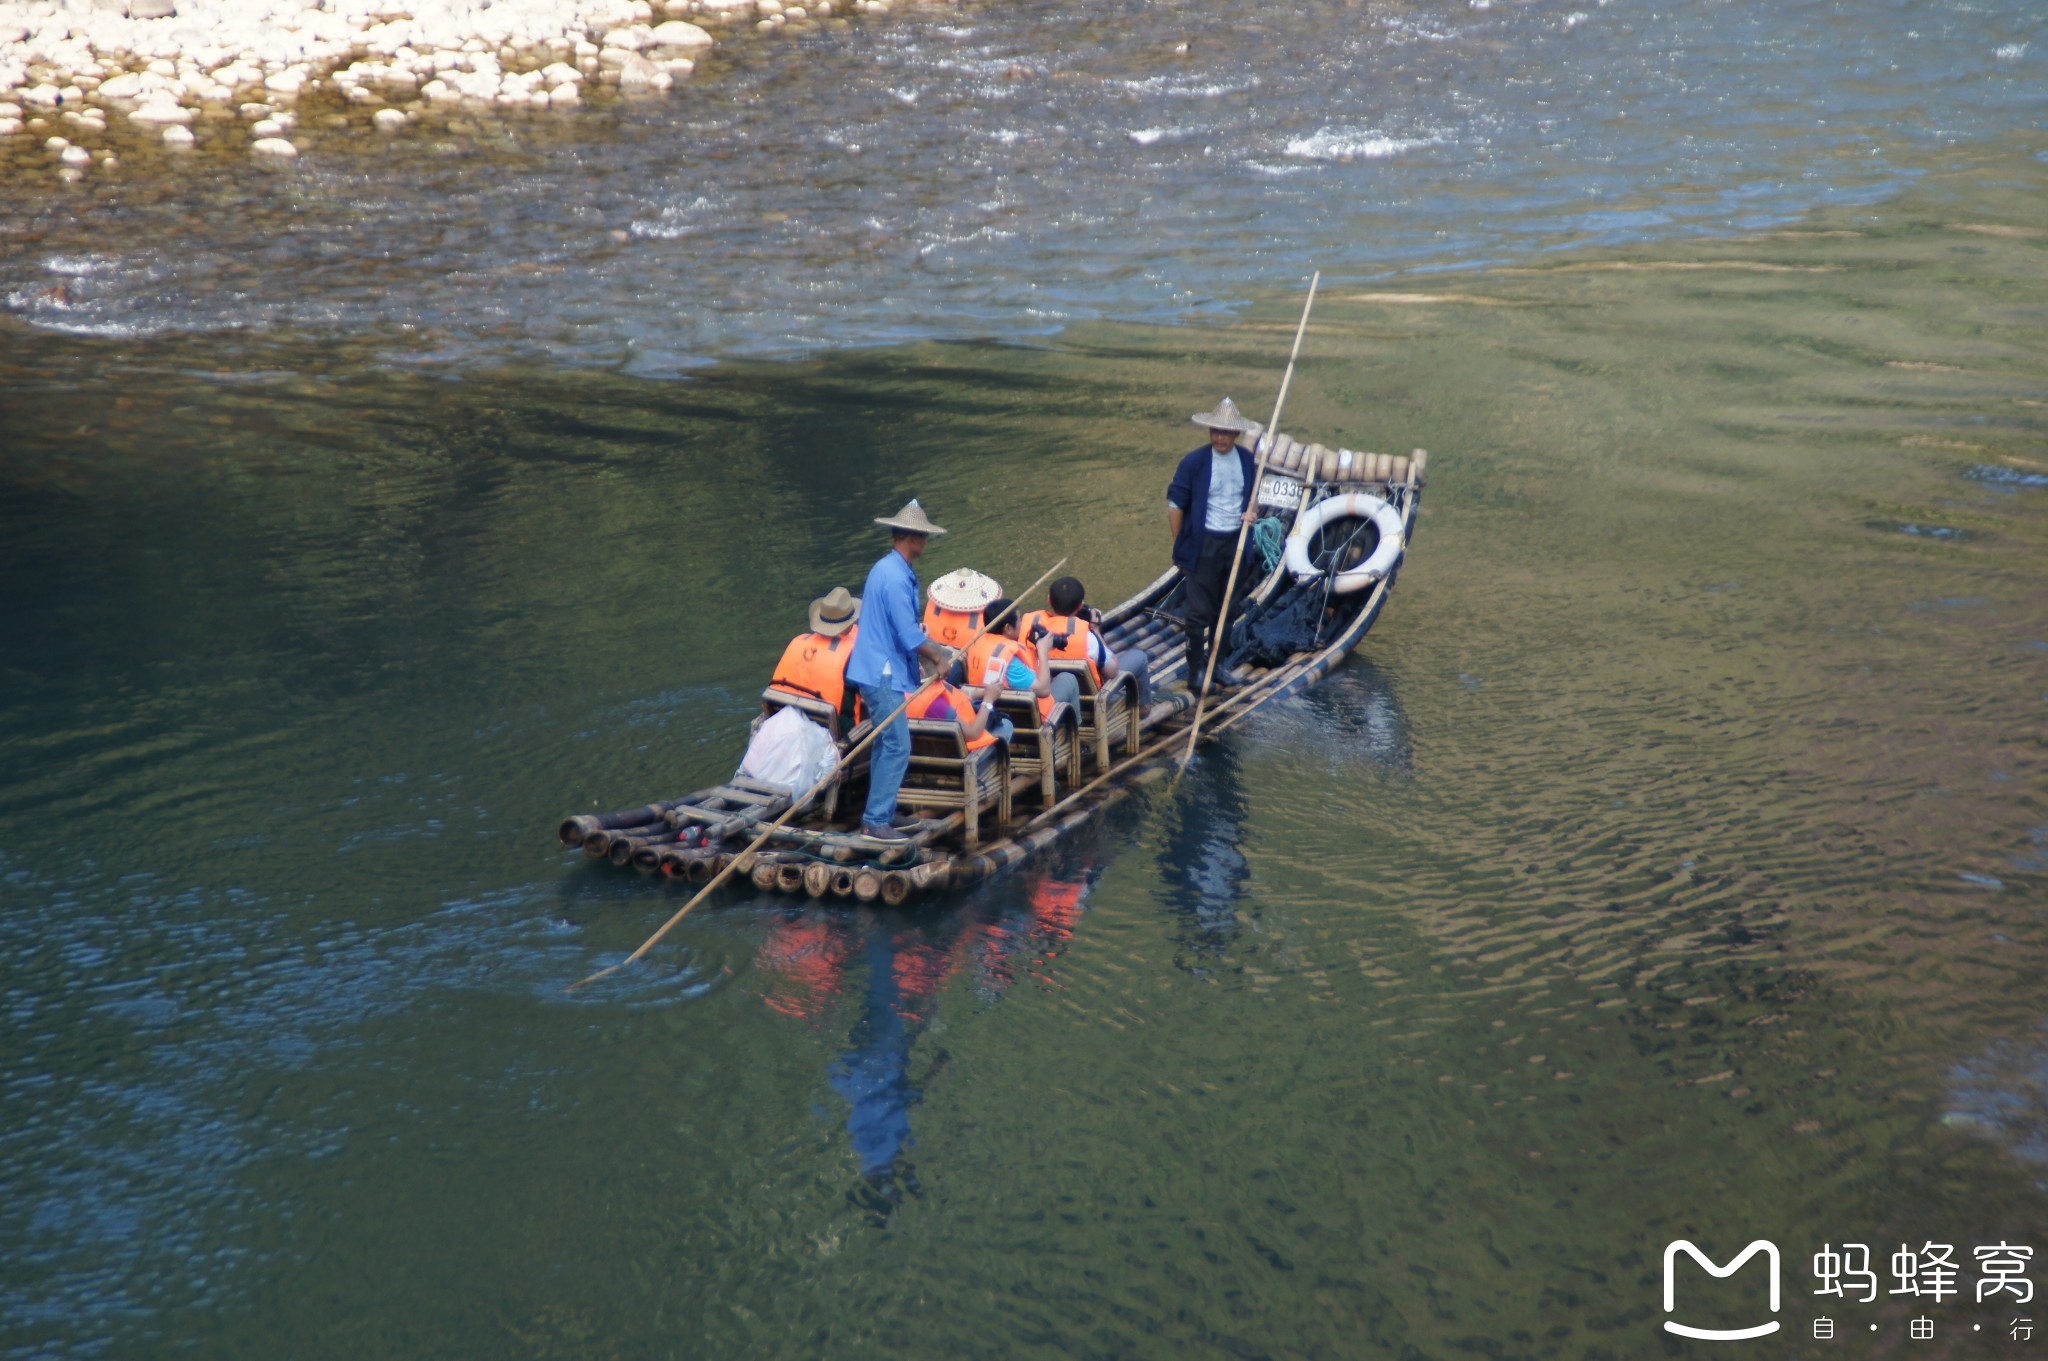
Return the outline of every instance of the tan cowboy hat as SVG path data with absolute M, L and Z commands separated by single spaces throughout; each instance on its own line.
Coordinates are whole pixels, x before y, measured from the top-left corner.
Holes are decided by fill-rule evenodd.
M 913 533 L 930 537 L 942 535 L 948 532 L 943 528 L 935 525 L 928 518 L 920 502 L 913 498 L 895 516 L 886 518 L 877 517 L 874 522 L 899 532 Z
M 1230 398 L 1225 396 L 1213 412 L 1196 414 L 1191 417 L 1193 423 L 1211 430 L 1226 430 L 1242 433 L 1257 433 L 1263 429 L 1258 423 L 1245 418 Z
M 993 578 L 973 569 L 961 568 L 943 575 L 933 582 L 928 591 L 930 599 L 941 609 L 964 614 L 976 613 L 1002 594 L 1000 586 Z
M 809 622 L 811 631 L 827 637 L 838 636 L 854 626 L 859 618 L 861 601 L 842 587 L 836 587 L 825 596 L 815 599 L 809 607 Z

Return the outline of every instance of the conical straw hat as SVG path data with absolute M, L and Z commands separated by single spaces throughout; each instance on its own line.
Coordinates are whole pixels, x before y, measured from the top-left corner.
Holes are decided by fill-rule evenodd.
M 1211 430 L 1228 430 L 1240 433 L 1256 433 L 1262 428 L 1259 424 L 1244 417 L 1231 399 L 1225 396 L 1213 412 L 1196 414 L 1191 417 L 1193 423 Z
M 994 579 L 974 569 L 962 568 L 945 574 L 933 582 L 928 591 L 930 599 L 942 609 L 958 613 L 969 614 L 982 610 L 988 603 L 1001 595 L 1001 588 Z
M 875 523 L 896 531 L 931 536 L 943 535 L 947 532 L 944 528 L 937 526 L 930 521 L 919 501 L 913 498 L 894 517 L 877 517 Z

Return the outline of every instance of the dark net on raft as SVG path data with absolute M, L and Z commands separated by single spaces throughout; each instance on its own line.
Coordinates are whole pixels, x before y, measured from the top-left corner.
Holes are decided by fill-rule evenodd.
M 1327 610 L 1324 580 L 1312 579 L 1305 583 L 1292 583 L 1266 603 L 1250 605 L 1232 627 L 1223 663 L 1227 670 L 1275 667 L 1297 652 L 1312 652 L 1323 646 L 1324 617 Z
M 1379 532 L 1370 518 L 1344 518 L 1327 523 L 1309 545 L 1309 560 L 1321 574 L 1302 580 L 1289 579 L 1268 601 L 1251 603 L 1232 624 L 1222 665 L 1228 670 L 1276 667 L 1297 653 L 1314 652 L 1326 645 L 1342 611 L 1332 611 L 1331 587 L 1336 575 L 1368 559 L 1378 546 Z

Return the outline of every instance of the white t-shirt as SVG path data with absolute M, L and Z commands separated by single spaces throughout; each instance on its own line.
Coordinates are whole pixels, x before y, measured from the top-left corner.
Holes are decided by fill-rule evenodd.
M 1227 453 L 1217 454 L 1212 450 L 1211 478 L 1206 508 L 1205 531 L 1212 533 L 1234 532 L 1240 525 L 1243 491 L 1243 474 L 1238 454 L 1234 448 Z

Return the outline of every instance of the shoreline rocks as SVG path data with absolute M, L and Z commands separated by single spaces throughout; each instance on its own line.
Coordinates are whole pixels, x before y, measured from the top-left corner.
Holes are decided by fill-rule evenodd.
M 130 148 L 236 144 L 260 159 L 296 157 L 291 108 L 335 109 L 319 121 L 323 127 L 396 134 L 424 116 L 484 109 L 576 109 L 603 91 L 626 97 L 664 94 L 696 72 L 706 52 L 757 29 L 770 33 L 845 24 L 855 15 L 887 13 L 890 0 L 815 0 L 801 7 L 775 0 L 48 0 L 0 0 L 0 156 L 44 150 L 63 178 L 76 179 L 94 165 L 118 166 L 112 143 L 128 133 Z

